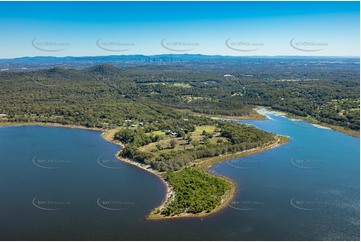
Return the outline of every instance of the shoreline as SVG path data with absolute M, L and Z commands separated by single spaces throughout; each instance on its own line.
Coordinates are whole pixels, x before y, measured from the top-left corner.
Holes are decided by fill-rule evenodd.
M 261 108 L 262 107 L 256 107 L 252 109 L 252 113 L 248 115 L 239 116 L 221 115 L 214 114 L 210 114 L 195 112 L 190 109 L 185 109 L 173 108 L 176 110 L 182 112 L 189 112 L 193 115 L 198 116 L 202 116 L 210 118 L 218 119 L 237 120 L 266 120 L 267 118 L 263 115 L 258 113 L 257 110 Z
M 267 111 L 273 112 L 281 116 L 284 116 L 288 118 L 292 121 L 292 119 L 298 119 L 310 123 L 310 124 L 322 126 L 344 134 L 349 135 L 353 137 L 360 137 L 360 131 L 356 131 L 342 126 L 325 123 L 309 117 L 304 117 L 300 116 L 284 111 L 277 110 L 272 108 L 268 106 L 256 106 L 253 110 L 257 113 L 249 115 L 243 116 L 236 116 L 218 115 L 214 115 L 194 112 L 189 109 L 175 109 L 182 112 L 189 112 L 194 115 L 199 116 L 203 116 L 215 119 L 236 120 L 265 120 L 270 119 L 265 115 L 259 113 L 258 110 L 263 108 L 269 110 Z
M 222 197 L 221 204 L 208 213 L 204 212 L 197 214 L 187 213 L 183 213 L 178 215 L 172 216 L 163 216 L 159 214 L 154 214 L 153 211 L 162 207 L 172 200 L 170 200 L 169 197 L 159 206 L 154 209 L 151 214 L 147 215 L 147 220 L 165 220 L 170 219 L 193 218 L 202 218 L 211 216 L 221 211 L 228 206 L 233 199 L 236 194 L 238 190 L 237 183 L 230 178 L 222 175 L 216 174 L 211 173 L 209 169 L 215 164 L 225 162 L 232 159 L 243 157 L 254 154 L 263 152 L 280 146 L 287 143 L 290 137 L 277 135 L 278 139 L 276 141 L 266 145 L 267 146 L 258 147 L 247 150 L 229 154 L 197 160 L 189 164 L 188 168 L 194 165 L 199 169 L 205 172 L 210 175 L 217 177 L 224 180 L 230 184 L 230 190 L 225 193 Z
M 199 214 L 186 213 L 173 216 L 164 216 L 154 213 L 155 210 L 162 208 L 172 200 L 175 196 L 175 192 L 170 184 L 165 179 L 164 172 L 160 172 L 151 168 L 147 165 L 138 162 L 128 158 L 118 157 L 122 149 L 119 149 L 115 154 L 115 156 L 118 160 L 137 167 L 158 177 L 164 185 L 166 189 L 166 193 L 160 205 L 156 207 L 146 216 L 145 220 L 163 220 L 170 219 L 193 218 L 202 218 L 214 215 L 227 207 L 230 202 L 232 201 L 238 190 L 237 184 L 231 179 L 222 175 L 214 174 L 209 171 L 210 167 L 217 163 L 225 162 L 228 160 L 246 156 L 253 154 L 262 152 L 270 149 L 275 148 L 288 142 L 289 139 L 285 136 L 281 136 L 277 135 L 278 139 L 270 144 L 262 147 L 257 147 L 252 149 L 210 158 L 201 159 L 188 165 L 189 166 L 195 165 L 199 169 L 211 175 L 224 180 L 230 185 L 230 189 L 222 197 L 221 204 L 208 213 L 204 212 L 198 213 Z M 86 130 L 101 131 L 101 137 L 105 140 L 121 147 L 122 148 L 126 146 L 121 142 L 113 139 L 114 135 L 120 128 L 112 129 L 92 128 L 75 125 L 66 125 L 55 123 L 42 123 L 32 122 L 28 123 L 24 122 L 15 123 L 11 122 L 0 123 L 0 127 L 32 126 L 54 127 L 83 129 Z
M 162 204 L 154 209 L 153 210 L 146 218 L 146 220 L 152 221 L 159 220 L 169 220 L 178 219 L 197 218 L 201 218 L 201 219 L 215 215 L 228 206 L 228 205 L 233 199 L 237 192 L 237 185 L 234 181 L 227 177 L 221 175 L 217 175 L 207 172 L 207 174 L 209 174 L 213 176 L 215 176 L 229 182 L 230 186 L 230 190 L 225 193 L 222 197 L 222 200 L 220 205 L 219 205 L 211 211 L 207 213 L 208 212 L 202 212 L 197 214 L 189 213 L 184 213 L 172 216 L 165 216 L 158 214 L 153 213 L 153 211 L 162 207 L 170 201 L 166 199 L 166 200 L 162 202 Z
M 127 158 L 120 157 L 119 155 L 121 151 L 125 146 L 122 142 L 118 141 L 116 141 L 113 139 L 115 132 L 119 130 L 117 129 L 114 129 L 110 130 L 105 130 L 101 135 L 103 139 L 109 142 L 117 145 L 121 147 L 121 149 L 116 152 L 115 156 L 118 160 L 139 168 L 143 170 L 152 174 L 160 179 L 166 189 L 166 193 L 165 196 L 162 201 L 161 205 L 155 208 L 151 211 L 149 215 L 147 215 L 146 220 L 147 220 L 150 215 L 155 209 L 159 208 L 163 205 L 167 203 L 165 202 L 171 197 L 175 195 L 175 193 L 170 184 L 166 181 L 164 175 L 164 171 L 163 173 L 153 169 L 148 165 L 143 164 L 131 159 Z
M 292 121 L 299 120 L 310 123 L 311 125 L 315 125 L 315 127 L 320 126 L 319 128 L 326 128 L 345 134 L 354 137 L 360 137 L 360 132 L 343 127 L 344 126 L 334 125 L 330 124 L 319 121 L 313 118 L 300 116 L 287 112 L 274 109 L 270 107 L 264 106 L 259 107 L 263 108 L 270 112 L 273 112 L 281 116 L 282 116 L 286 117 Z M 264 114 L 259 114 L 262 115 Z
M 264 146 L 254 148 L 247 150 L 241 151 L 234 153 L 227 154 L 214 157 L 206 158 L 202 161 L 204 162 L 194 163 L 199 167 L 204 170 L 207 170 L 213 166 L 214 164 L 219 163 L 237 158 L 245 157 L 251 155 L 261 153 L 280 146 L 289 142 L 290 138 L 291 137 L 281 135 L 277 135 L 278 139 L 273 142 L 268 144 Z
M 87 130 L 100 131 L 104 132 L 107 130 L 100 128 L 93 128 L 77 125 L 71 125 L 56 123 L 30 122 L 0 122 L 0 127 L 9 127 L 28 126 L 35 126 L 54 127 L 61 127 L 65 128 L 82 129 Z

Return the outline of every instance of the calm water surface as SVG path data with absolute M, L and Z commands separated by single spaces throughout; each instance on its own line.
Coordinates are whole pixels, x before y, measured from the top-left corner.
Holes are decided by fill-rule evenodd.
M 114 156 L 119 147 L 102 139 L 101 132 L 75 129 L 33 126 L 0 128 L 0 194 L 1 198 L 0 221 L 0 239 L 5 240 L 359 240 L 359 176 L 360 140 L 331 130 L 316 127 L 304 122 L 290 120 L 262 110 L 271 119 L 263 121 L 242 121 L 267 131 L 290 136 L 291 140 L 288 144 L 262 153 L 243 158 L 223 162 L 211 168 L 214 173 L 228 176 L 238 183 L 238 192 L 233 202 L 225 209 L 214 216 L 202 219 L 189 219 L 158 221 L 145 221 L 145 216 L 155 207 L 161 203 L 165 193 L 165 187 L 158 178 L 138 168 L 117 161 Z

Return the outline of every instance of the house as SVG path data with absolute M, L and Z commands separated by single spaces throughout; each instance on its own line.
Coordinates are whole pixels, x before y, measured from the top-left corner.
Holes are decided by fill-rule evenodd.
M 236 77 L 230 74 L 225 74 L 224 77 L 227 78 L 234 78 Z

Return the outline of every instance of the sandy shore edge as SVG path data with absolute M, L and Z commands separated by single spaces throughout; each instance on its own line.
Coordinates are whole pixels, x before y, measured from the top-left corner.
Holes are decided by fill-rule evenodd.
M 265 120 L 268 118 L 263 115 L 257 112 L 257 110 L 263 108 L 258 106 L 252 109 L 252 113 L 248 115 L 239 116 L 235 116 L 223 115 L 210 114 L 195 112 L 189 109 L 174 109 L 181 112 L 188 112 L 196 116 L 202 116 L 215 119 L 237 120 Z
M 352 130 L 342 126 L 325 123 L 317 120 L 313 118 L 300 116 L 288 112 L 276 110 L 266 106 L 261 106 L 257 109 L 266 109 L 268 112 L 277 114 L 277 115 L 286 117 L 287 118 L 294 122 L 298 121 L 296 120 L 301 120 L 309 123 L 315 126 L 315 127 L 324 128 L 328 128 L 341 133 L 355 137 L 360 137 L 360 131 Z

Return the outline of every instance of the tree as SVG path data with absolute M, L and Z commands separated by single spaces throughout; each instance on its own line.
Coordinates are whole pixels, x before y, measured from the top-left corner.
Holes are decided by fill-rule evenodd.
M 175 148 L 176 144 L 176 142 L 173 138 L 170 142 L 170 147 L 171 149 Z
M 194 140 L 190 142 L 192 143 L 191 144 L 194 148 L 194 149 L 199 145 L 199 141 Z
M 202 141 L 205 145 L 209 143 L 209 139 L 208 136 L 204 136 L 202 139 Z
M 189 136 L 188 134 L 187 139 L 188 144 L 190 144 L 192 140 L 192 138 L 190 134 Z

